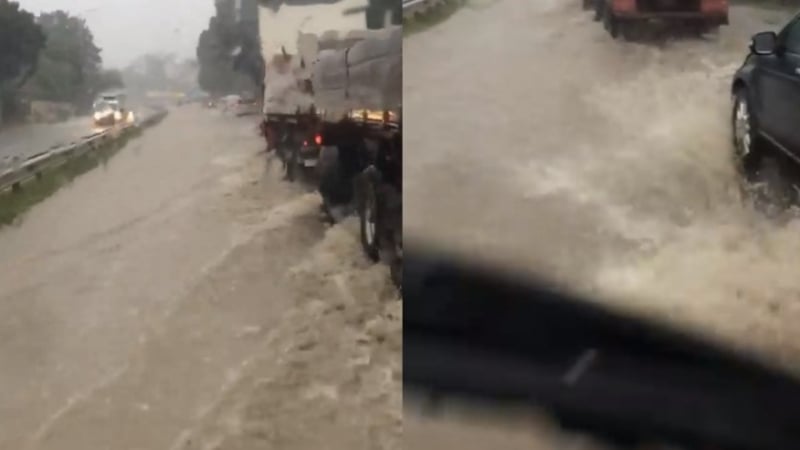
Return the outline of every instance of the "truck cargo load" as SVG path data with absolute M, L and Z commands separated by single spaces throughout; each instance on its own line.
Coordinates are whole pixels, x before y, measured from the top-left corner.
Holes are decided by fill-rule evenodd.
M 286 1 L 260 7 L 260 31 L 265 69 L 262 131 L 267 138 L 268 146 L 283 162 L 285 179 L 293 182 L 299 174 L 313 179 L 322 198 L 322 209 L 331 221 L 337 221 L 355 211 L 359 214 L 361 242 L 366 255 L 374 261 L 383 260 L 390 265 L 393 279 L 399 286 L 402 275 L 402 27 L 390 25 L 381 29 L 367 29 L 369 14 L 351 14 L 353 10 L 374 8 L 377 3 L 401 8 L 400 0 L 331 0 L 294 5 Z
M 641 31 L 643 25 L 654 24 L 662 24 L 669 30 L 687 30 L 700 34 L 715 30 L 720 26 L 729 24 L 729 0 L 583 0 L 583 8 L 594 10 L 594 17 L 596 21 L 601 21 L 604 27 L 612 37 L 622 36 L 627 39 L 632 39 Z
M 395 27 L 368 33 L 346 50 L 322 50 L 314 63 L 311 81 L 314 91 L 314 104 L 326 120 L 335 120 L 346 112 L 356 110 L 397 112 L 402 102 L 402 28 Z

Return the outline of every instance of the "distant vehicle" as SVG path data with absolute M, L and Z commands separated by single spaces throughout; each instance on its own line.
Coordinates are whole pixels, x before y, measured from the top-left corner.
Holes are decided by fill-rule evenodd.
M 593 9 L 595 21 L 602 21 L 606 30 L 615 38 L 620 35 L 626 39 L 631 39 L 641 25 L 656 22 L 660 22 L 672 27 L 687 28 L 699 34 L 711 31 L 722 25 L 727 25 L 729 21 L 728 16 L 729 4 L 728 0 L 633 0 L 625 1 L 603 0 L 583 0 L 583 9 Z
M 234 111 L 237 109 L 238 105 L 242 98 L 238 95 L 232 94 L 221 98 L 220 101 L 223 111 L 226 112 Z
M 732 86 L 733 103 L 732 114 L 732 126 L 735 155 L 741 169 L 750 177 L 757 170 L 761 179 L 769 184 L 771 201 L 778 201 L 786 206 L 797 197 L 789 181 L 782 173 L 788 169 L 800 169 L 800 132 L 797 125 L 800 118 L 798 103 L 800 99 L 800 15 L 796 15 L 778 34 L 770 31 L 758 33 L 752 37 L 750 51 L 743 64 L 734 75 Z M 778 150 L 769 158 L 763 158 L 769 150 Z M 779 159 L 773 156 L 786 156 Z
M 241 97 L 237 102 L 235 108 L 235 112 L 236 116 L 256 115 L 260 113 L 258 102 L 255 98 L 247 98 Z
M 100 95 L 93 105 L 93 119 L 96 126 L 111 126 L 133 120 L 133 113 L 127 107 L 127 96 L 122 93 L 105 93 Z

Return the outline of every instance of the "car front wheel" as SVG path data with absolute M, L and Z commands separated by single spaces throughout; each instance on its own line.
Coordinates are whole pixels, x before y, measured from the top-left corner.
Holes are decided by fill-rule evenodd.
M 735 93 L 732 115 L 733 142 L 734 146 L 735 157 L 742 170 L 749 171 L 753 168 L 757 158 L 757 131 L 755 119 L 753 115 L 746 89 L 742 88 Z

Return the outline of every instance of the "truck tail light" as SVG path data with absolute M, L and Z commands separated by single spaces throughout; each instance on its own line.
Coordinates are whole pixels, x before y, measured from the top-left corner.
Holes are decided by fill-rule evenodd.
M 701 5 L 701 10 L 704 12 L 718 12 L 723 13 L 728 11 L 729 5 L 728 0 L 702 0 Z
M 320 134 L 316 134 L 314 137 L 314 141 L 316 145 L 322 145 L 322 137 Z
M 634 13 L 637 9 L 636 0 L 613 0 L 612 5 L 613 12 L 618 13 Z

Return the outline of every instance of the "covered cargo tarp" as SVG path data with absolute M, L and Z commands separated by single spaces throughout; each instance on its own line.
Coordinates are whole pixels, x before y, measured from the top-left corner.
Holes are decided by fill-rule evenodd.
M 286 115 L 292 115 L 310 111 L 313 104 L 313 100 L 310 92 L 304 84 L 303 70 L 296 62 L 297 56 L 277 54 L 265 65 L 265 79 L 263 113 L 269 115 L 275 114 Z
M 368 37 L 372 32 L 364 30 L 355 30 L 344 33 L 334 30 L 328 30 L 319 35 L 307 33 L 298 33 L 297 44 L 292 47 L 298 53 L 292 54 L 282 52 L 272 55 L 265 66 L 264 113 L 274 115 L 290 115 L 300 113 L 308 113 L 314 103 L 311 93 L 310 86 L 306 82 L 311 80 L 312 70 L 320 52 L 326 50 L 343 50 Z
M 310 78 L 310 68 L 317 55 L 318 49 L 325 47 L 319 45 L 318 40 L 328 40 L 327 36 L 339 36 L 339 31 L 328 30 L 355 30 L 350 33 L 356 33 L 366 27 L 364 14 L 349 14 L 348 11 L 364 8 L 369 5 L 369 0 L 260 0 L 258 12 L 259 34 L 262 56 L 265 63 L 264 84 L 264 113 L 283 115 L 309 111 L 312 101 L 307 85 Z
M 261 0 L 259 10 L 259 30 L 261 46 L 265 61 L 269 61 L 273 55 L 285 52 L 293 55 L 301 53 L 297 47 L 299 34 L 321 35 L 328 30 L 359 30 L 366 29 L 364 13 L 348 15 L 348 11 L 368 7 L 369 0 Z
M 363 38 L 345 49 L 323 49 L 327 46 L 320 42 L 320 50 L 311 70 L 311 79 L 314 93 L 313 99 L 316 109 L 324 114 L 325 120 L 338 120 L 344 114 L 353 110 L 399 110 L 402 100 L 402 27 L 392 27 L 383 30 L 371 31 L 362 34 Z

